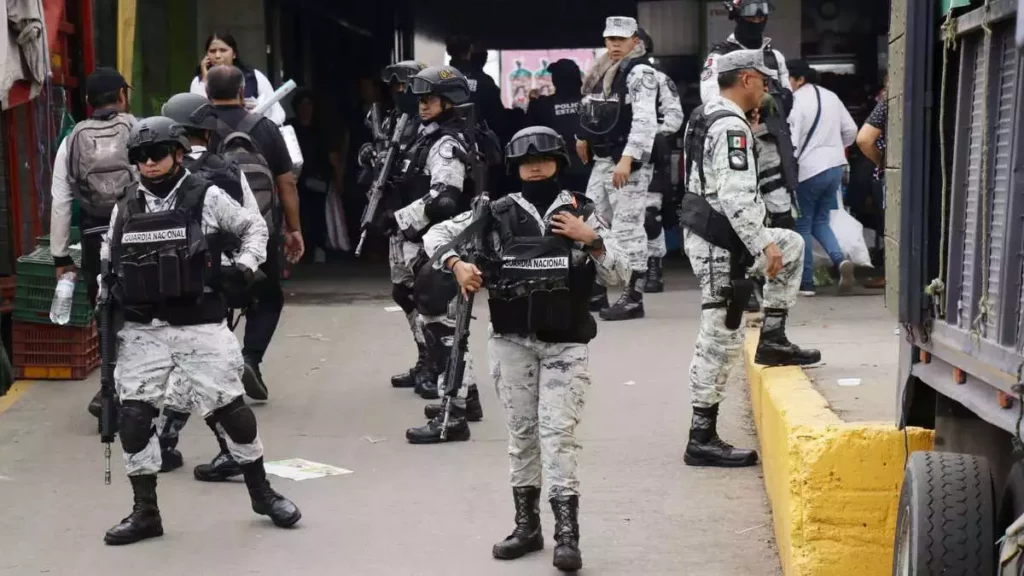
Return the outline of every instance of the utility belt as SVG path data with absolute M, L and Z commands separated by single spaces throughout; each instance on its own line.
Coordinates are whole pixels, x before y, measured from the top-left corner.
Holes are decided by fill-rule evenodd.
M 738 329 L 742 319 L 742 315 L 754 289 L 754 282 L 746 277 L 746 270 L 754 264 L 754 258 L 737 234 L 726 216 L 714 209 L 704 196 L 688 192 L 683 194 L 680 209 L 680 224 L 707 242 L 730 252 L 730 285 L 722 289 L 718 295 L 724 301 L 704 304 L 701 310 L 723 308 L 727 308 L 726 327 L 732 330 Z
M 572 324 L 570 273 L 572 257 L 572 245 L 563 238 L 551 236 L 513 238 L 502 250 L 502 259 L 496 280 L 488 286 L 490 317 L 495 333 L 527 335 L 542 332 L 558 332 L 568 330 Z
M 205 324 L 218 324 L 226 319 L 227 308 L 223 299 L 219 293 L 211 291 L 204 294 L 199 300 L 169 301 L 158 305 L 142 306 L 122 306 L 124 321 L 147 324 L 156 319 L 164 321 L 173 326 L 187 326 Z

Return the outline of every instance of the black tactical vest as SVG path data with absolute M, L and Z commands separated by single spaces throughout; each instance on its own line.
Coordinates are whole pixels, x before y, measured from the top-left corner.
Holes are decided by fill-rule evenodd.
M 533 216 L 508 196 L 491 204 L 490 208 L 494 219 L 491 229 L 497 236 L 499 248 L 494 256 L 493 273 L 485 275 L 492 327 L 499 334 L 535 335 L 541 341 L 554 343 L 569 342 L 588 343 L 596 334 L 597 326 L 589 310 L 589 301 L 597 270 L 588 254 L 575 248 L 572 240 L 541 230 Z M 574 194 L 575 202 L 555 208 L 551 213 L 566 212 L 586 218 L 595 210 L 593 202 L 581 194 Z
M 202 230 L 203 207 L 207 190 L 211 183 L 189 173 L 178 187 L 174 209 L 158 212 L 148 212 L 143 192 L 135 187 L 120 201 L 111 241 L 111 258 L 118 280 L 114 294 L 124 311 L 125 321 L 148 323 L 156 318 L 174 325 L 192 325 L 222 322 L 227 312 L 219 292 L 220 244 L 217 235 L 205 236 Z
M 596 156 L 610 157 L 616 160 L 620 157 L 626 145 L 632 125 L 633 114 L 632 103 L 627 103 L 628 91 L 628 76 L 635 66 L 648 63 L 640 58 L 634 58 L 621 67 L 617 73 L 608 98 L 603 97 L 603 81 L 598 81 L 589 93 L 593 96 L 579 108 L 581 135 L 590 145 Z

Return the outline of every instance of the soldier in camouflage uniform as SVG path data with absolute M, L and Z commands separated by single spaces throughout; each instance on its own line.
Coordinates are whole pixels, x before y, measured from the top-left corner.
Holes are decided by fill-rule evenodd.
M 671 169 L 671 139 L 683 126 L 684 116 L 677 88 L 673 80 L 661 71 L 655 68 L 655 72 L 658 80 L 657 103 L 658 125 L 653 155 L 654 172 L 648 192 L 644 225 L 648 240 L 647 245 L 648 249 L 647 274 L 645 282 L 645 291 L 649 293 L 663 292 L 662 260 L 667 254 L 664 229 L 661 216 L 664 198 L 672 193 Z M 640 28 L 638 33 L 644 44 L 648 57 L 654 54 L 653 40 L 645 30 Z
M 516 529 L 493 549 L 494 558 L 513 559 L 544 548 L 539 509 L 543 476 L 549 481 L 548 497 L 556 520 L 554 566 L 566 572 L 581 568 L 578 517 L 579 489 L 577 462 L 580 447 L 576 434 L 590 380 L 587 370 L 589 341 L 597 334 L 596 324 L 588 309 L 591 289 L 597 275 L 608 285 L 625 284 L 631 272 L 630 262 L 597 212 L 595 203 L 584 196 L 561 189 L 556 174 L 570 162 L 560 134 L 547 127 L 530 127 L 517 133 L 505 149 L 509 165 L 517 165 L 523 190 L 491 203 L 474 231 L 471 211 L 433 228 L 424 239 L 427 252 L 435 256 L 436 264 L 452 271 L 464 292 L 474 292 L 487 284 L 491 323 L 489 346 L 490 368 L 505 415 L 509 436 L 510 473 L 516 512 Z M 483 254 L 476 255 L 479 266 L 462 261 L 458 249 L 468 233 L 485 238 Z
M 470 91 L 466 77 L 454 67 L 428 67 L 409 78 L 409 91 L 419 99 L 419 116 L 423 123 L 417 138 L 408 148 L 398 193 L 404 207 L 387 215 L 387 227 L 398 231 L 404 238 L 401 254 L 405 270 L 418 274 L 425 258 L 417 256 L 423 235 L 436 224 L 449 219 L 470 205 L 466 192 L 468 144 L 455 106 L 469 101 Z M 457 296 L 453 284 L 449 293 L 444 285 L 434 285 L 428 294 L 417 294 L 418 309 L 417 328 L 422 333 L 426 355 L 422 377 L 417 380 L 414 390 L 425 399 L 439 398 L 438 388 L 454 343 L 455 321 L 449 313 L 450 301 Z M 481 420 L 483 415 L 470 356 L 467 351 L 465 377 L 455 401 L 446 439 L 441 441 L 441 411 L 437 405 L 425 407 L 425 413 L 430 420 L 425 426 L 407 429 L 406 437 L 410 443 L 421 444 L 469 440 L 470 432 L 467 422 Z M 423 307 L 429 301 L 428 311 Z
M 223 189 L 193 175 L 181 165 L 190 144 L 183 126 L 166 117 L 150 117 L 133 126 L 129 139 L 129 157 L 139 170 L 141 182 L 114 206 L 108 233 L 104 237 L 100 255 L 114 271 L 104 284 L 116 301 L 124 323 L 117 335 L 117 365 L 113 376 L 121 408 L 119 430 L 127 473 L 134 493 L 134 511 L 106 533 L 105 542 L 111 545 L 129 544 L 164 534 L 156 496 L 156 474 L 161 470 L 161 449 L 153 422 L 166 393 L 167 384 L 174 371 L 192 387 L 188 392 L 205 419 L 223 433 L 233 457 L 240 464 L 254 512 L 269 516 L 277 526 L 292 526 L 302 517 L 297 507 L 270 487 L 263 464 L 263 448 L 254 414 L 244 401 L 241 375 L 243 360 L 239 344 L 225 323 L 226 308 L 221 291 L 223 284 L 204 274 L 202 287 L 184 283 L 170 288 L 172 294 L 200 292 L 200 298 L 168 296 L 144 274 L 159 274 L 160 279 L 185 276 L 182 270 L 206 269 L 206 257 L 220 258 L 213 235 L 223 232 L 239 237 L 241 246 L 234 265 L 236 274 L 250 284 L 259 264 L 266 258 L 267 228 L 264 220 L 236 203 Z M 183 250 L 182 245 L 209 247 L 213 252 Z M 166 259 L 165 254 L 179 255 L 180 260 Z M 137 224 L 142 213 L 145 225 Z
M 788 341 L 784 328 L 789 309 L 795 304 L 802 272 L 803 239 L 791 230 L 765 227 L 766 209 L 758 190 L 757 170 L 751 130 L 745 115 L 761 103 L 768 73 L 761 51 L 739 50 L 720 57 L 718 62 L 719 82 L 722 93 L 694 111 L 685 131 L 688 192 L 683 205 L 688 207 L 691 193 L 702 197 L 721 226 L 729 227 L 740 245 L 733 245 L 732 252 L 748 252 L 753 262 L 749 273 L 768 276 L 764 297 L 765 318 L 755 360 L 759 364 L 771 366 L 812 364 L 821 360 L 818 350 L 803 350 Z M 733 269 L 730 250 L 706 240 L 713 234 L 709 218 L 704 231 L 690 225 L 684 226 L 684 246 L 700 285 L 702 300 L 701 324 L 690 369 L 690 380 L 693 417 L 685 458 L 687 465 L 734 467 L 754 465 L 758 459 L 755 451 L 734 448 L 717 436 L 717 417 L 726 382 L 740 354 L 742 332 L 726 327 L 727 299 L 722 290 L 731 287 Z
M 647 196 L 654 169 L 651 163 L 655 137 L 658 129 L 657 112 L 658 78 L 655 71 L 644 58 L 646 51 L 639 37 L 637 24 L 634 18 L 615 16 L 607 19 L 604 34 L 607 53 L 598 58 L 584 79 L 577 152 L 584 162 L 589 163 L 592 155 L 594 162 L 586 194 L 595 202 L 602 217 L 611 223 L 612 234 L 629 258 L 632 272 L 629 283 L 613 306 L 601 310 L 600 317 L 606 320 L 623 320 L 644 317 L 643 296 L 647 266 L 647 236 L 644 226 Z M 598 295 L 595 305 L 607 304 L 606 296 Z

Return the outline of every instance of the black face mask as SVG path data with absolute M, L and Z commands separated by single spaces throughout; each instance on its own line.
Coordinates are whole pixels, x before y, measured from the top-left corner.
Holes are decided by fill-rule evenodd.
M 555 200 L 561 191 L 557 176 L 552 177 L 544 180 L 530 181 L 522 181 L 522 194 L 524 198 L 536 207 L 542 214 Z
M 166 198 L 178 183 L 184 176 L 185 172 L 179 164 L 175 163 L 170 173 L 159 178 L 153 179 L 144 177 L 140 177 L 140 181 L 147 191 L 161 198 Z
M 749 49 L 758 49 L 762 47 L 763 41 L 763 33 L 767 23 L 767 19 L 761 22 L 753 22 L 745 18 L 740 17 L 736 22 L 735 33 L 736 39 L 745 47 Z

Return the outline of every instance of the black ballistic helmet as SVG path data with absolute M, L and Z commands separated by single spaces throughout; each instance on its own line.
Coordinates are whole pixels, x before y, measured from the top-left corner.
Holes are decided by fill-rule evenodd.
M 468 102 L 470 98 L 470 89 L 467 79 L 457 68 L 447 66 L 425 68 L 410 79 L 409 89 L 415 96 L 436 95 L 446 99 L 456 105 Z
M 555 130 L 542 126 L 533 126 L 521 130 L 515 134 L 506 146 L 506 158 L 510 166 L 528 157 L 535 156 L 553 157 L 563 166 L 570 162 L 564 139 Z
M 199 109 L 209 104 L 208 99 L 198 94 L 190 93 L 180 93 L 173 96 L 162 106 L 161 115 L 171 119 L 176 123 L 188 128 L 203 130 L 205 128 L 197 122 L 193 121 L 191 117 Z
M 731 21 L 740 18 L 749 18 L 759 16 L 767 16 L 774 12 L 774 3 L 770 0 L 728 0 L 724 3 Z
M 191 144 L 186 135 L 185 128 L 170 118 L 162 116 L 154 116 L 138 121 L 130 131 L 128 143 L 129 158 L 137 157 L 136 153 L 145 147 L 164 144 L 171 148 L 180 147 L 185 151 L 191 150 Z
M 382 72 L 381 77 L 382 81 L 386 83 L 407 83 L 410 78 L 414 76 L 427 67 L 425 64 L 414 60 L 406 60 L 385 67 Z

